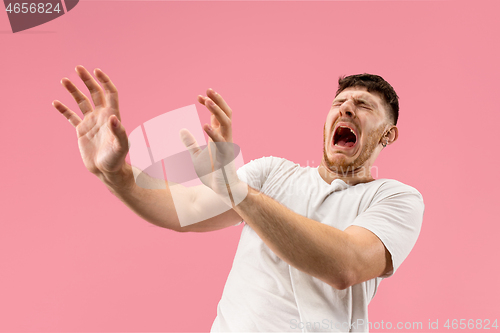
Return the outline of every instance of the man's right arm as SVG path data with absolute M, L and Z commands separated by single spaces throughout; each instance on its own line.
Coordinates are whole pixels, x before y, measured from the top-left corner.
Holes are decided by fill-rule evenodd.
M 136 184 L 133 167 L 124 160 L 130 148 L 125 129 L 122 123 L 119 110 L 118 91 L 107 75 L 101 69 L 95 69 L 94 74 L 102 86 L 93 77 L 82 65 L 75 68 L 78 75 L 89 90 L 94 106 L 86 95 L 81 92 L 71 80 L 64 78 L 60 81 L 77 103 L 84 119 L 58 100 L 53 101 L 53 106 L 75 127 L 80 151 L 85 167 L 105 184 L 111 192 L 142 218 L 155 225 L 180 232 L 189 231 L 201 232 L 216 230 L 238 223 L 241 219 L 233 209 L 221 205 L 225 205 L 212 190 L 204 185 L 188 188 L 178 184 L 171 183 L 167 187 L 164 180 L 154 179 L 137 169 L 135 175 L 140 186 Z M 229 109 L 223 99 L 212 90 L 207 90 L 211 97 L 225 109 Z M 198 100 L 203 106 L 208 98 L 198 95 Z M 225 213 L 216 215 L 220 210 Z M 206 220 L 205 216 L 214 216 Z M 218 123 L 212 122 L 213 127 Z M 180 220 L 185 226 L 181 227 Z M 229 135 L 227 142 L 231 142 Z
M 182 227 L 174 203 L 173 196 L 175 196 L 178 209 L 183 209 L 183 217 L 197 222 L 203 214 L 220 201 L 217 195 L 211 189 L 204 185 L 192 187 L 186 187 L 179 184 L 168 182 L 168 186 L 164 185 L 165 180 L 155 179 L 138 169 L 134 170 L 139 174 L 137 181 L 145 187 L 138 186 L 134 178 L 133 166 L 125 162 L 121 170 L 115 173 L 102 175 L 99 177 L 112 193 L 140 217 L 152 224 L 179 232 L 204 232 L 217 230 L 237 224 L 242 218 L 232 208 L 218 215 L 193 224 L 187 225 Z

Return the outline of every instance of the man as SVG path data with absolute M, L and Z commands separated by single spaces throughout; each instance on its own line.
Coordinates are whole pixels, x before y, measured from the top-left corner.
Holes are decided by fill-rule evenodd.
M 378 75 L 363 74 L 340 78 L 338 91 L 326 119 L 323 136 L 323 158 L 319 168 L 303 167 L 281 158 L 267 157 L 252 161 L 236 171 L 233 166 L 222 161 L 228 150 L 221 145 L 213 155 L 212 170 L 226 166 L 226 174 L 214 172 L 196 189 L 170 185 L 163 189 L 147 189 L 137 186 L 131 166 L 125 162 L 129 142 L 120 120 L 117 90 L 107 75 L 97 68 L 94 72 L 103 89 L 84 67 L 78 66 L 76 71 L 90 91 L 95 109 L 88 99 L 69 79 L 63 79 L 62 84 L 73 96 L 84 115 L 84 120 L 57 100 L 52 103 L 76 128 L 79 146 L 85 166 L 101 180 L 116 196 L 141 217 L 156 225 L 181 232 L 187 231 L 200 232 L 215 230 L 245 222 L 232 268 L 219 303 L 212 331 L 254 332 L 313 331 L 366 331 L 368 327 L 367 307 L 382 279 L 391 276 L 410 252 L 418 237 L 422 221 L 424 208 L 422 196 L 413 188 L 394 180 L 372 178 L 371 167 L 382 149 L 397 140 L 398 97 L 391 86 Z M 197 100 L 212 113 L 211 126 L 204 124 L 204 130 L 215 144 L 232 144 L 231 109 L 220 95 L 209 88 L 206 97 L 199 95 Z M 219 215 L 181 228 L 171 195 L 182 198 L 191 212 L 204 211 L 229 192 L 232 208 Z M 208 162 L 199 158 L 204 154 L 189 131 L 181 130 L 181 138 L 190 151 L 197 171 Z

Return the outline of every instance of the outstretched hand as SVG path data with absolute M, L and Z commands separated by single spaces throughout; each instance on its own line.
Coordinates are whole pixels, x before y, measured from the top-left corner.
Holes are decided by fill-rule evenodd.
M 121 123 L 118 101 L 118 91 L 107 75 L 101 69 L 95 69 L 94 74 L 104 88 L 104 90 L 83 66 L 77 66 L 75 70 L 89 90 L 94 106 L 93 108 L 88 97 L 84 94 L 67 78 L 62 78 L 61 83 L 72 96 L 77 103 L 83 115 L 83 119 L 57 99 L 52 104 L 76 129 L 79 149 L 85 166 L 90 172 L 99 176 L 111 175 L 120 171 L 124 164 L 129 147 L 125 129 Z
M 190 152 L 195 169 L 201 181 L 207 186 L 223 197 L 231 201 L 230 204 L 234 205 L 243 200 L 234 197 L 236 188 L 244 187 L 238 177 L 236 172 L 236 168 L 234 162 L 234 147 L 232 137 L 232 111 L 222 97 L 211 89 L 207 89 L 207 97 L 198 96 L 198 101 L 206 107 L 211 113 L 211 126 L 206 124 L 202 127 L 209 137 L 209 142 L 208 147 L 202 150 L 199 146 L 193 135 L 186 129 L 182 129 L 180 132 L 181 139 Z

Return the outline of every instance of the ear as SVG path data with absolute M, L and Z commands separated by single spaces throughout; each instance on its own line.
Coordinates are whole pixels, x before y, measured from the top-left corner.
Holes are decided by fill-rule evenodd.
M 389 145 L 396 141 L 398 137 L 398 129 L 396 126 L 392 126 L 388 132 L 387 132 L 386 136 L 387 144 Z

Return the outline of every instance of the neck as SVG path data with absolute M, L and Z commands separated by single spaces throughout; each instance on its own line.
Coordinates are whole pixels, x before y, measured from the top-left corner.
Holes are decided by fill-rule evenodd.
M 328 168 L 323 158 L 319 167 L 318 166 L 318 171 L 323 180 L 329 184 L 333 181 L 337 179 L 341 179 L 349 185 L 355 185 L 361 183 L 365 183 L 373 181 L 374 179 L 371 175 L 370 166 L 362 166 L 356 169 L 344 171 L 345 170 L 332 170 Z

